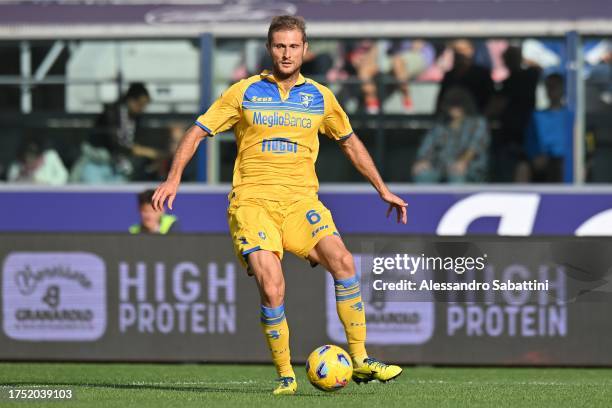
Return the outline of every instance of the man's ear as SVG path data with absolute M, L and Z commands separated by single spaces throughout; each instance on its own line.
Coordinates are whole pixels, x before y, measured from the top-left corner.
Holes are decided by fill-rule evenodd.
M 304 43 L 303 58 L 306 54 L 308 49 L 308 42 L 306 42 Z

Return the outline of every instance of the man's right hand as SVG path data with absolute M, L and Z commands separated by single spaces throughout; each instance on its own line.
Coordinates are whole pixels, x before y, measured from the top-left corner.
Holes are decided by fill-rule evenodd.
M 167 199 L 168 201 L 168 208 L 172 210 L 174 200 L 176 196 L 182 173 L 185 167 L 194 155 L 201 140 L 209 134 L 198 126 L 194 125 L 189 128 L 180 142 L 173 159 L 172 166 L 169 173 L 168 179 L 157 187 L 152 199 L 152 204 L 153 208 L 160 211 L 163 209 Z
M 157 187 L 154 194 L 152 198 L 152 205 L 155 210 L 162 211 L 164 208 L 165 201 L 168 200 L 168 207 L 171 211 L 173 208 L 173 203 L 177 193 L 179 182 L 167 180 L 168 181 L 164 182 Z

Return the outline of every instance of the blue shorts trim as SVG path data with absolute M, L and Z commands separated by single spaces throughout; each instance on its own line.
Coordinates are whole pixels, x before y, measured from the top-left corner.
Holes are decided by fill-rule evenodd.
M 354 135 L 354 132 L 352 132 L 348 134 L 339 138 L 338 137 L 338 141 L 343 141 L 349 138 Z
M 260 246 L 256 246 L 256 247 L 246 250 L 242 252 L 242 256 L 246 258 L 246 254 L 247 255 L 253 252 L 260 250 L 261 248 Z

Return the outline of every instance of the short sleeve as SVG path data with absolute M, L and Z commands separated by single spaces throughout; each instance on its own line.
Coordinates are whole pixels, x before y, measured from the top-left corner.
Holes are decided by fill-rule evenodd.
M 319 131 L 330 139 L 338 141 L 343 140 L 354 134 L 347 115 L 340 105 L 335 96 L 331 91 L 326 88 L 323 88 L 322 93 L 323 93 L 325 109 L 324 110 L 324 117 L 320 127 Z
M 212 136 L 225 131 L 233 127 L 239 121 L 241 113 L 241 106 L 242 98 L 244 91 L 243 80 L 233 85 L 216 100 L 205 113 L 198 117 L 195 124 L 204 130 Z

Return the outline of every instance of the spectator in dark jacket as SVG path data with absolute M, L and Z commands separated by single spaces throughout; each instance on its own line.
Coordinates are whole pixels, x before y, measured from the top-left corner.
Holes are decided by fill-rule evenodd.
M 445 94 L 450 88 L 461 87 L 467 90 L 474 100 L 479 113 L 484 113 L 488 103 L 494 91 L 494 86 L 489 69 L 474 64 L 474 56 L 475 50 L 473 44 L 467 40 L 457 40 L 452 43 L 451 47 L 453 51 L 454 60 L 452 69 L 445 74 L 441 84 L 437 102 L 437 111 L 440 112 L 441 104 Z
M 125 94 L 117 102 L 105 106 L 103 113 L 97 118 L 94 129 L 87 143 L 83 145 L 81 157 L 74 167 L 71 176 L 72 181 L 89 183 L 122 182 L 130 180 L 133 170 L 133 157 L 142 157 L 148 159 L 158 159 L 159 153 L 154 149 L 135 143 L 136 136 L 139 126 L 139 118 L 151 100 L 149 93 L 142 83 L 133 83 Z
M 509 71 L 509 75 L 501 84 L 501 88 L 494 98 L 494 102 L 490 106 L 490 114 L 499 119 L 500 126 L 499 133 L 493 140 L 492 151 L 494 158 L 496 181 L 509 182 L 513 181 L 520 182 L 528 182 L 526 174 L 528 170 L 527 159 L 524 148 L 524 136 L 534 110 L 536 101 L 536 90 L 541 72 L 540 67 L 529 61 L 523 59 L 521 48 L 514 46 L 509 46 L 503 54 L 504 63 Z

